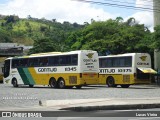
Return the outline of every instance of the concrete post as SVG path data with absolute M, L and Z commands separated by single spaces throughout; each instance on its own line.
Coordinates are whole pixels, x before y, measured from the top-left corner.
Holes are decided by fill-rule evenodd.
M 153 4 L 154 14 L 154 27 L 157 27 L 155 26 L 160 25 L 160 0 L 153 0 Z M 156 79 L 155 79 L 157 84 L 159 84 L 160 86 L 160 73 L 159 75 L 160 69 L 160 51 L 156 50 L 154 50 L 154 69 L 157 70 L 158 73 Z

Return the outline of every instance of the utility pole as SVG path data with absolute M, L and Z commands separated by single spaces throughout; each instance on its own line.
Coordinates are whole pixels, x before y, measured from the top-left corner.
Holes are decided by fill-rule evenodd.
M 154 14 L 154 27 L 157 27 L 155 26 L 160 25 L 160 0 L 153 0 L 153 4 Z M 158 71 L 159 73 L 160 71 L 160 51 L 156 50 L 154 50 L 154 69 Z
M 154 27 L 157 27 L 155 26 L 160 25 L 160 0 L 153 0 L 153 4 L 154 14 Z

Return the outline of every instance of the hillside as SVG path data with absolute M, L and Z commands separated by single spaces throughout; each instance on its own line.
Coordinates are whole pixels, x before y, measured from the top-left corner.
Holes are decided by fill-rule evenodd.
M 80 25 L 76 23 L 72 24 L 66 21 L 62 23 L 57 22 L 56 19 L 48 20 L 43 18 L 41 19 L 33 18 L 29 15 L 27 19 L 22 19 L 17 16 L 12 15 L 10 16 L 0 16 L 0 42 L 14 42 L 26 45 L 33 45 L 33 48 L 29 52 L 29 54 L 33 53 L 37 53 L 57 51 L 61 51 L 61 52 L 65 51 L 85 49 L 96 50 L 100 55 L 125 53 L 140 52 L 140 53 L 145 52 L 149 53 L 153 56 L 154 49 L 160 49 L 160 41 L 159 43 L 160 37 L 159 35 L 160 31 L 160 26 L 155 27 L 155 32 L 151 33 L 149 29 L 143 24 L 139 24 L 134 18 L 130 18 L 125 22 L 122 17 L 118 17 L 115 19 L 111 19 L 104 21 L 99 21 L 91 20 L 91 23 L 84 22 L 84 25 Z
M 57 41 L 63 43 L 70 33 L 79 29 L 83 27 L 83 26 L 76 23 L 72 24 L 68 22 L 60 23 L 58 22 L 54 19 L 51 21 L 44 19 L 45 18 L 41 19 L 33 18 L 29 16 L 25 19 L 22 19 L 17 16 L 12 15 L 8 16 L 4 16 L 0 15 L 0 42 L 15 42 L 20 44 L 29 45 L 33 45 L 34 41 L 38 39 L 38 38 L 42 38 L 46 37 L 52 40 Z

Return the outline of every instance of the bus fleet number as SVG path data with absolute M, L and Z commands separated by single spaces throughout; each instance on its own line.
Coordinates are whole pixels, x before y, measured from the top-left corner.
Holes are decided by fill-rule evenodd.
M 118 69 L 118 72 L 132 72 L 132 70 L 130 69 Z
M 66 66 L 65 71 L 76 71 L 78 69 L 75 67 L 67 67 Z

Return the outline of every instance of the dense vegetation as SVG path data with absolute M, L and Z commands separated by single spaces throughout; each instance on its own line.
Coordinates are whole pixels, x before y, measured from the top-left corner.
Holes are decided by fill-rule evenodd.
M 134 52 L 145 52 L 150 53 L 152 56 L 154 49 L 160 49 L 160 26 L 155 27 L 155 32 L 151 33 L 149 29 L 142 24 L 137 23 L 135 19 L 131 18 L 124 22 L 122 17 L 117 17 L 115 20 L 111 19 L 104 21 L 95 21 L 92 19 L 90 24 L 86 22 L 82 25 L 75 23 L 72 24 L 68 22 L 60 23 L 54 19 L 50 21 L 43 18 L 41 19 L 33 18 L 29 16 L 25 19 L 21 19 L 17 16 L 12 15 L 10 16 L 0 16 L 0 42 L 16 42 L 22 44 L 29 45 L 33 45 L 33 47 L 29 53 L 49 52 L 52 51 L 66 51 L 84 49 L 88 49 L 97 50 L 100 55 L 113 54 L 125 53 Z

